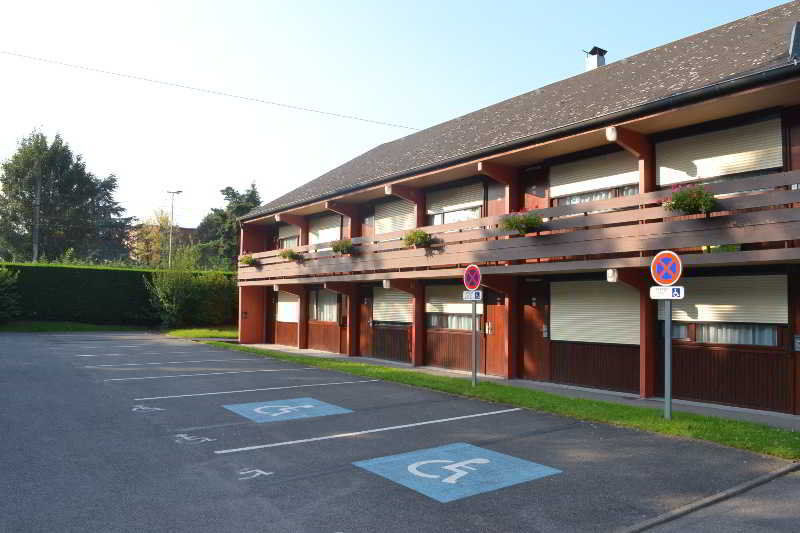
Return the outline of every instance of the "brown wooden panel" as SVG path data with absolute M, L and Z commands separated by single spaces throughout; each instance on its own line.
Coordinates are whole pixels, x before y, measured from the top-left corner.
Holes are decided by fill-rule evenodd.
M 521 377 L 528 379 L 551 380 L 550 345 L 550 340 L 542 335 L 545 327 L 549 327 L 549 283 L 540 282 L 533 284 L 524 284 L 522 292 L 522 308 L 523 312 L 521 332 L 522 342 L 522 353 L 520 373 Z M 536 301 L 535 307 L 533 303 L 534 297 Z
M 275 326 L 275 344 L 296 347 L 298 338 L 297 323 L 280 322 L 276 321 Z
M 336 353 L 340 353 L 341 327 L 335 322 L 308 321 L 308 348 Z
M 372 328 L 373 337 L 372 342 L 372 357 L 408 363 L 411 363 L 411 326 L 401 326 L 379 325 Z
M 552 381 L 588 387 L 606 389 L 624 392 L 637 393 L 639 389 L 639 345 L 603 344 L 551 341 Z
M 434 329 L 427 329 L 426 334 L 426 343 L 425 364 L 444 368 L 471 371 L 472 367 L 471 332 L 467 331 Z M 478 337 L 480 348 L 479 372 L 484 373 L 486 368 L 484 355 L 485 347 L 484 336 L 479 333 Z
M 673 380 L 672 389 L 674 398 L 732 405 L 773 411 L 792 412 L 794 396 L 795 363 L 793 354 L 785 351 L 760 349 L 755 347 L 686 344 L 675 342 L 673 346 L 673 361 L 672 368 Z M 663 396 L 663 350 L 661 350 L 658 366 L 657 393 Z
M 800 235 L 800 212 L 794 209 L 775 209 L 752 213 L 745 213 L 724 217 L 625 226 L 519 238 L 448 245 L 445 249 L 431 250 L 403 250 L 372 255 L 366 258 L 319 260 L 315 264 L 282 266 L 277 265 L 269 270 L 272 275 L 307 275 L 319 273 L 445 265 L 463 263 L 515 259 L 582 256 L 589 254 L 603 254 L 721 244 L 756 242 L 782 240 Z M 239 278 L 248 279 L 243 272 Z

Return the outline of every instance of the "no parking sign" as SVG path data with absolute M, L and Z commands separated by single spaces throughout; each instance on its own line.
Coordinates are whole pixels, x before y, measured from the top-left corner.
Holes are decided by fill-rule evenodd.
M 680 278 L 682 274 L 682 262 L 679 256 L 674 252 L 668 250 L 662 251 L 656 254 L 651 263 L 651 275 L 655 282 L 662 286 L 670 286 L 676 283 Z
M 664 327 L 664 418 L 669 420 L 672 416 L 672 299 L 684 299 L 684 287 L 673 286 L 680 278 L 682 274 L 682 262 L 679 256 L 674 252 L 667 250 L 656 254 L 651 263 L 650 269 L 652 278 L 659 286 L 650 288 L 650 298 L 656 300 L 665 299 Z

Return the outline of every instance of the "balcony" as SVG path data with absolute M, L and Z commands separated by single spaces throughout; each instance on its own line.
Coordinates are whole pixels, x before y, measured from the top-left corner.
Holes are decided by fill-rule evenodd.
M 356 251 L 347 257 L 318 249 L 329 248 L 330 242 L 293 248 L 303 258 L 298 261 L 284 261 L 276 250 L 251 254 L 258 264 L 239 267 L 240 286 L 413 278 L 450 278 L 460 276 L 464 265 L 472 263 L 480 264 L 485 274 L 537 274 L 594 271 L 603 269 L 647 266 L 654 251 L 665 249 L 684 251 L 686 265 L 703 266 L 774 263 L 800 260 L 800 247 L 794 248 L 794 240 L 800 240 L 800 192 L 791 186 L 800 181 L 800 170 L 732 180 L 706 185 L 706 189 L 718 196 L 715 211 L 706 215 L 680 215 L 666 210 L 660 205 L 672 195 L 666 190 L 606 200 L 534 210 L 546 221 L 539 232 L 522 236 L 500 229 L 501 216 L 422 228 L 434 237 L 434 245 L 425 249 L 408 248 L 403 241 L 404 232 L 381 234 L 375 237 L 353 239 Z M 704 246 L 739 245 L 736 251 L 701 253 Z

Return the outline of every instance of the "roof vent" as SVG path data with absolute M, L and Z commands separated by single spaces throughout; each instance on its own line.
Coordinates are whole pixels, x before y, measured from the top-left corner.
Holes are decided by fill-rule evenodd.
M 595 46 L 589 51 L 583 51 L 586 53 L 585 64 L 585 70 L 589 71 L 605 65 L 605 55 L 607 51 L 601 48 Z
M 794 60 L 796 64 L 800 58 L 800 22 L 796 22 L 793 27 L 790 37 L 789 42 L 789 59 Z

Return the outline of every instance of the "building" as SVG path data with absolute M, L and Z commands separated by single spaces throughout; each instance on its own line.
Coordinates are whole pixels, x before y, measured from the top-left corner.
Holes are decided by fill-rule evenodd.
M 547 381 L 654 396 L 662 394 L 663 334 L 658 305 L 649 299 L 649 264 L 656 251 L 669 248 L 683 254 L 686 299 L 675 303 L 673 314 L 674 397 L 800 414 L 800 357 L 796 340 L 800 327 L 800 128 L 800 2 L 792 2 L 607 65 L 604 50 L 594 47 L 588 55 L 586 72 L 380 146 L 242 217 L 242 250 L 258 262 L 240 266 L 240 343 L 273 343 L 457 369 L 470 369 L 470 306 L 461 301 L 463 267 L 473 262 L 482 266 L 485 296 L 480 308 L 480 371 L 493 375 Z M 664 209 L 676 185 L 701 184 L 717 198 L 711 214 L 688 215 Z M 505 215 L 530 209 L 545 221 L 534 233 L 523 235 L 501 229 Z M 406 247 L 404 236 L 419 227 L 435 239 L 430 247 Z M 344 238 L 355 244 L 351 254 L 334 254 L 331 242 Z M 290 247 L 301 259 L 287 259 L 278 254 Z M 617 269 L 618 283 L 607 282 L 607 269 Z

